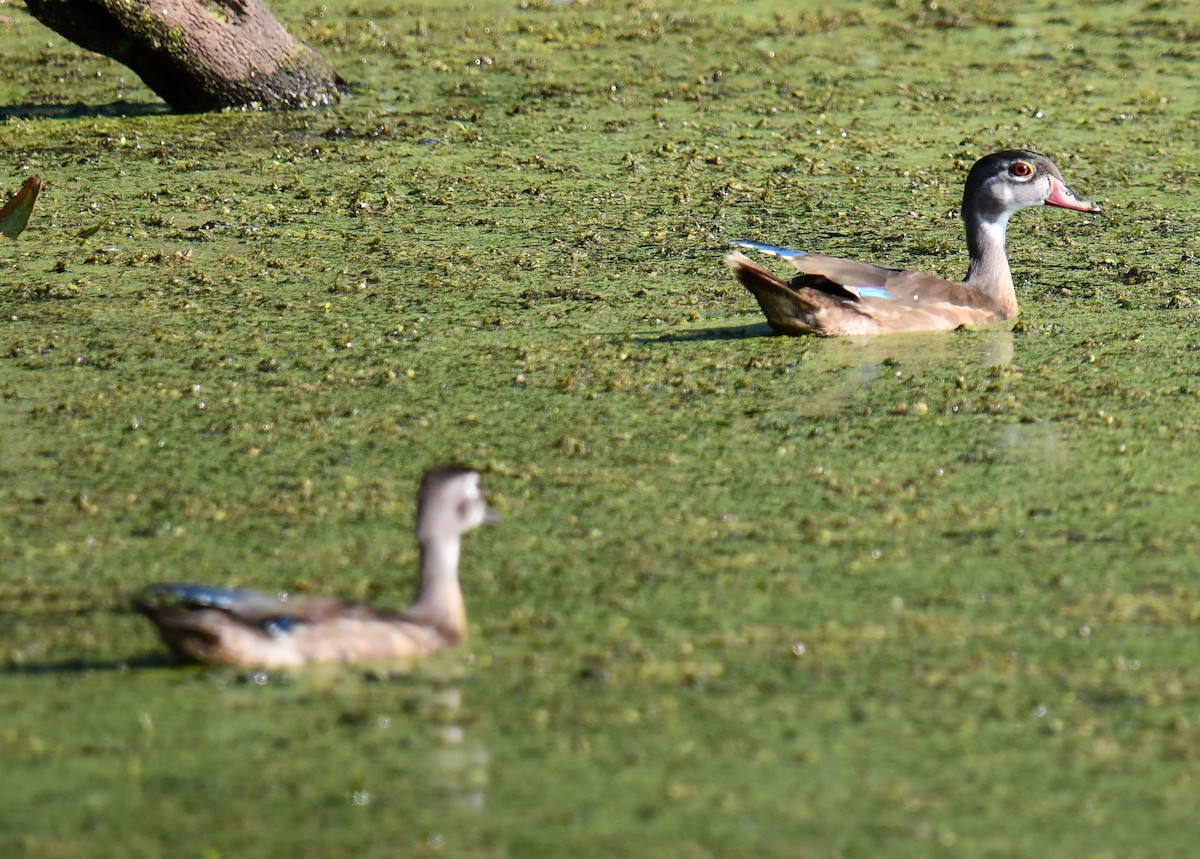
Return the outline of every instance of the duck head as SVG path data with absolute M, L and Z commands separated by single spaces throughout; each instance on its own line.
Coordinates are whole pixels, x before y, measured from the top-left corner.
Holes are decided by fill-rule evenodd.
M 485 523 L 497 523 L 500 519 L 488 506 L 483 498 L 480 475 L 472 470 L 461 466 L 448 465 L 435 468 L 426 473 L 420 486 L 415 536 L 423 543 L 451 537 L 455 538 Z
M 1049 158 L 1034 152 L 1023 150 L 1009 150 L 985 156 L 974 164 L 967 179 L 962 206 L 962 216 L 968 221 L 976 219 L 992 223 L 1004 223 L 1012 213 L 1023 208 L 1045 204 L 1092 213 L 1099 212 L 1100 207 L 1079 197 L 1066 185 L 1058 168 Z

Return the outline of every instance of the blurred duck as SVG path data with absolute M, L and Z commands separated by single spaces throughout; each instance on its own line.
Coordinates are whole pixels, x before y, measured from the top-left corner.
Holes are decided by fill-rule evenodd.
M 416 533 L 420 546 L 420 578 L 414 603 L 403 612 L 387 611 L 333 597 L 299 597 L 275 596 L 251 590 L 176 584 L 154 584 L 132 598 L 132 606 L 152 621 L 165 643 L 183 656 L 201 662 L 265 668 L 293 667 L 309 663 L 368 662 L 420 656 L 463 643 L 466 635 L 466 617 L 458 575 L 461 536 L 481 524 L 499 521 L 483 499 L 478 473 L 458 466 L 442 466 L 425 473 L 419 492 Z
M 970 262 L 966 279 L 955 283 L 926 273 L 890 268 L 749 241 L 738 241 L 731 244 L 784 258 L 802 273 L 785 282 L 737 251 L 726 257 L 736 279 L 754 295 L 773 329 L 782 334 L 857 335 L 946 330 L 1010 319 L 1017 315 L 1017 302 L 1005 249 L 1006 228 L 1010 215 L 1021 209 L 1042 204 L 1095 213 L 1099 207 L 1078 197 L 1065 183 L 1056 165 L 1048 157 L 1025 150 L 1010 150 L 986 156 L 975 163 L 968 175 L 961 211 L 965 223 Z

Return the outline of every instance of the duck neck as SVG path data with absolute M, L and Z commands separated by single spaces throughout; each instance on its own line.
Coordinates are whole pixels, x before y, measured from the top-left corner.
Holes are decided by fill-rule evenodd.
M 976 212 L 964 212 L 970 263 L 964 284 L 976 292 L 989 298 L 994 302 L 1004 318 L 1013 318 L 1017 313 L 1017 301 L 1006 253 L 1005 244 L 1008 215 L 1003 212 L 991 221 Z
M 422 540 L 420 550 L 420 581 L 415 601 L 406 613 L 420 622 L 436 627 L 444 633 L 458 640 L 462 639 L 465 633 L 465 609 L 458 577 L 458 567 L 460 551 L 460 537 L 456 536 Z

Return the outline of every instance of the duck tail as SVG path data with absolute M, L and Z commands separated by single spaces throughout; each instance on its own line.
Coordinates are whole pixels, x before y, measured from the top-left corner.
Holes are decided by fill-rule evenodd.
M 201 662 L 212 662 L 220 640 L 220 632 L 215 621 L 218 613 L 212 610 L 181 607 L 178 602 L 165 601 L 153 593 L 154 589 L 148 588 L 140 593 L 132 595 L 129 600 L 131 607 L 149 620 L 155 628 L 161 640 L 180 657 Z
M 772 328 L 779 333 L 792 334 L 811 334 L 816 330 L 812 323 L 813 316 L 820 308 L 807 300 L 787 283 L 743 254 L 735 252 L 725 257 L 735 279 L 754 296 Z

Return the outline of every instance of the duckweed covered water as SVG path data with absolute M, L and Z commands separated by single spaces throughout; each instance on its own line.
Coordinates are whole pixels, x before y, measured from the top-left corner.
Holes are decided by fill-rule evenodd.
M 335 111 L 174 117 L 123 68 L 69 46 L 11 5 L 0 29 L 5 188 L 38 171 L 48 182 L 28 231 L 0 247 L 0 558 L 0 765 L 0 855 L 48 857 L 259 856 L 1005 856 L 1180 857 L 1195 844 L 1195 780 L 1200 777 L 1200 621 L 1198 184 L 1195 2 L 876 4 L 482 2 L 277 4 L 276 13 L 357 85 Z M 175 666 L 123 596 L 150 581 L 187 579 L 405 603 L 416 559 L 409 528 L 419 473 L 442 459 L 476 464 L 505 524 L 469 536 L 463 566 L 473 641 L 418 668 L 254 674 Z M 1014 218 L 1009 245 L 1022 313 L 1016 328 L 859 342 L 772 337 L 721 261 L 729 238 L 756 238 L 960 276 L 967 265 L 956 211 L 967 167 L 980 154 L 1017 145 L 1047 152 L 1103 216 L 1028 210 Z

